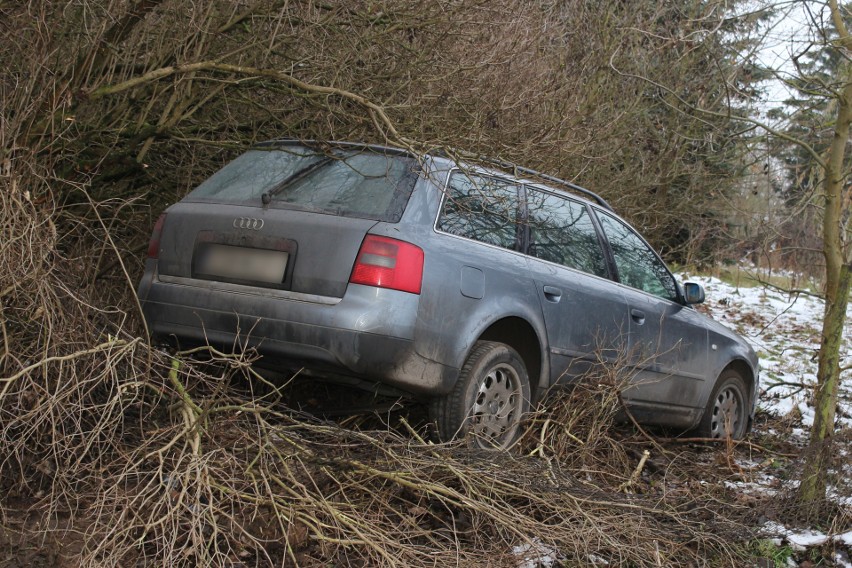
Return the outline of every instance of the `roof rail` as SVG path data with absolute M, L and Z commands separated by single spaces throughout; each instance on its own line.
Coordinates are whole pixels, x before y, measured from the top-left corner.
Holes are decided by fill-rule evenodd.
M 478 160 L 498 166 L 513 171 L 516 175 L 520 173 L 537 177 L 552 182 L 564 185 L 571 189 L 587 196 L 591 198 L 607 210 L 614 212 L 614 210 L 610 204 L 600 196 L 594 192 L 571 182 L 528 168 L 517 165 L 513 163 L 484 156 L 479 156 Z

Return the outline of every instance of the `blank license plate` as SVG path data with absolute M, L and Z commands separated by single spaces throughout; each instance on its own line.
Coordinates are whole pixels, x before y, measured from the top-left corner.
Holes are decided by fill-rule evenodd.
M 225 245 L 209 244 L 200 251 L 200 257 L 195 268 L 197 272 L 209 277 L 220 277 L 229 279 L 251 281 L 275 284 L 282 283 L 288 260 L 289 253 L 282 251 L 248 248 Z

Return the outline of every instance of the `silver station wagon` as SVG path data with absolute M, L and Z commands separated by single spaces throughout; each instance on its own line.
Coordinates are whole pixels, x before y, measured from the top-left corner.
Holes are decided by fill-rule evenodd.
M 632 415 L 643 423 L 696 431 L 703 437 L 742 437 L 750 429 L 758 383 L 758 358 L 744 339 L 690 307 L 705 300 L 699 284 L 679 284 L 652 248 L 597 195 L 573 184 L 520 167 L 494 163 L 486 168 L 437 155 L 415 155 L 400 149 L 353 143 L 277 141 L 259 145 L 234 160 L 162 214 L 156 223 L 138 293 L 152 338 L 183 346 L 206 344 L 241 349 L 253 347 L 263 356 L 258 364 L 281 371 L 300 368 L 318 377 L 427 398 L 432 419 L 442 440 L 464 435 L 482 447 L 506 447 L 519 436 L 522 417 L 542 394 L 554 385 L 570 383 L 598 365 L 620 364 L 630 378 L 623 395 Z

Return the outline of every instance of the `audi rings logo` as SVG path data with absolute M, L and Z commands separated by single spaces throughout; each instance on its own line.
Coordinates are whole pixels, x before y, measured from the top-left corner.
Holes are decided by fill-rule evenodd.
M 234 228 L 254 230 L 260 230 L 264 225 L 264 220 L 262 219 L 242 217 L 234 218 L 233 225 Z

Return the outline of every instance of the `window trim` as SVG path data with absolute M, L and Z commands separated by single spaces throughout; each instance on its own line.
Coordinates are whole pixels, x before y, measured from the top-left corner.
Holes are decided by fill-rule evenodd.
M 472 242 L 497 250 L 508 252 L 564 269 L 571 270 L 584 275 L 615 283 L 661 301 L 666 301 L 675 305 L 689 307 L 684 300 L 682 286 L 655 248 L 629 223 L 613 211 L 607 211 L 598 205 L 583 199 L 534 182 L 528 182 L 475 167 L 465 168 L 454 165 L 448 170 L 442 184 L 438 182 L 434 184 L 442 194 L 438 206 L 432 228 L 435 233 Z M 520 206 L 519 211 L 519 219 L 523 229 L 518 249 L 509 249 L 460 235 L 441 230 L 438 225 L 445 203 L 449 196 L 449 181 L 455 172 L 467 173 L 501 180 L 517 187 Z M 595 230 L 604 255 L 606 266 L 609 273 L 608 277 L 603 277 L 561 264 L 532 256 L 529 252 L 531 240 L 528 216 L 527 187 L 575 202 L 585 207 Z M 676 297 L 672 299 L 659 296 L 623 283 L 620 277 L 612 248 L 600 220 L 600 214 L 608 215 L 621 223 L 645 245 L 664 268 L 674 284 Z
M 434 180 L 434 184 L 441 194 L 432 227 L 434 233 L 471 242 L 497 250 L 507 252 L 563 269 L 604 281 L 621 284 L 617 277 L 617 268 L 608 242 L 598 219 L 594 205 L 582 198 L 565 193 L 543 185 L 527 182 L 474 167 L 465 169 L 457 166 L 450 167 L 443 179 Z M 439 228 L 438 224 L 450 192 L 449 183 L 452 176 L 455 172 L 469 173 L 480 176 L 495 178 L 516 186 L 519 190 L 519 218 L 523 229 L 520 242 L 520 248 L 510 249 L 445 231 Z M 608 275 L 602 276 L 533 256 L 528 252 L 531 242 L 530 229 L 528 221 L 527 187 L 565 199 L 584 206 L 590 218 L 603 254 Z

